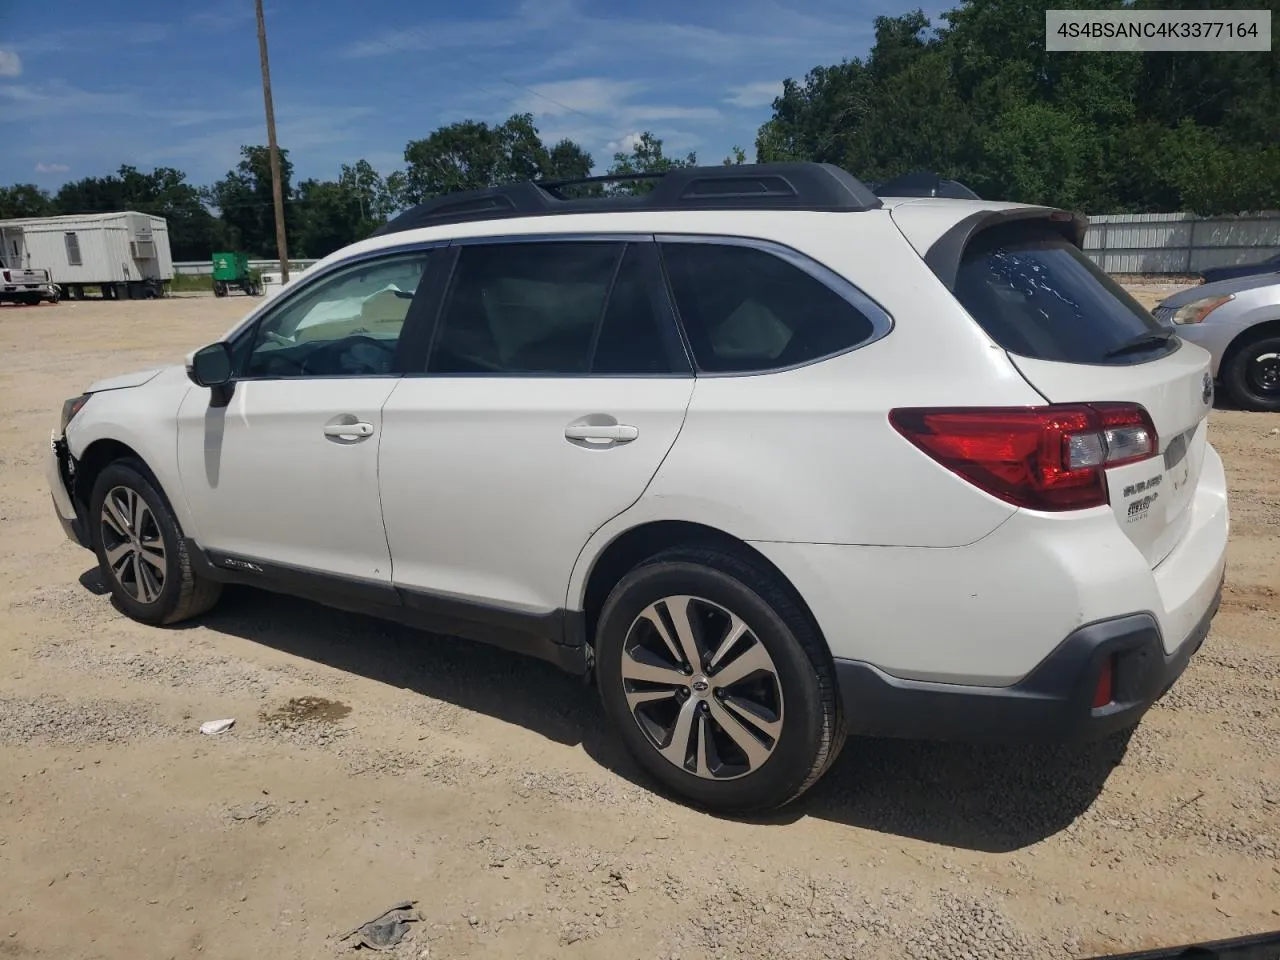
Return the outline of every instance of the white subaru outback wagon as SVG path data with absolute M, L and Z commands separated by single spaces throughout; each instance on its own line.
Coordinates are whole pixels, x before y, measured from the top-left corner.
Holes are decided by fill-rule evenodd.
M 928 738 L 1082 740 L 1134 724 L 1177 678 L 1204 639 L 1220 599 L 1229 523 L 1223 464 L 1205 437 L 1212 395 L 1208 353 L 1165 329 L 1081 253 L 1082 222 L 1053 208 L 981 201 L 948 180 L 877 192 L 832 165 L 786 164 L 673 170 L 642 195 L 569 197 L 565 185 L 524 183 L 432 200 L 324 260 L 184 365 L 103 381 L 65 404 L 47 467 L 57 513 L 71 539 L 94 552 L 121 610 L 143 623 L 168 624 L 208 611 L 228 581 L 284 592 L 531 654 L 595 679 L 608 718 L 639 764 L 675 794 L 721 811 L 771 808 L 799 796 L 829 768 L 847 734 Z

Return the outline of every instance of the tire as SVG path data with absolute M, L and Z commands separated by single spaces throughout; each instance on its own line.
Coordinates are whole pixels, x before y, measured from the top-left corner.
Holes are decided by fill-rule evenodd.
M 151 625 L 173 624 L 211 610 L 221 594 L 222 583 L 202 578 L 194 572 L 179 525 L 151 473 L 140 461 L 131 458 L 115 461 L 103 469 L 95 481 L 90 499 L 87 521 L 99 568 L 117 604 L 132 619 Z M 104 509 L 109 494 L 117 507 L 132 508 L 131 515 L 112 521 L 104 520 Z M 142 524 L 138 542 L 127 535 L 139 514 L 134 502 L 142 502 Z M 160 544 L 158 563 L 135 558 L 140 541 L 146 556 L 157 558 L 156 542 Z M 126 550 L 120 557 L 110 557 L 109 552 L 121 546 Z M 118 562 L 120 573 L 113 569 L 112 559 Z M 142 573 L 142 585 L 139 589 L 139 569 Z
M 228 291 L 226 285 L 220 281 L 214 281 L 213 290 L 215 296 L 220 298 L 226 296 Z
M 613 588 L 602 609 L 596 636 L 596 676 L 604 710 L 633 758 L 657 781 L 698 806 L 725 813 L 771 810 L 798 798 L 826 772 L 844 743 L 844 726 L 829 652 L 815 625 L 776 576 L 743 557 L 713 548 L 681 548 L 657 554 L 631 571 Z M 684 651 L 672 618 L 683 604 L 690 622 L 700 624 L 699 664 L 692 673 L 685 655 L 683 684 L 674 683 L 676 655 L 654 623 L 655 615 L 679 652 Z M 737 616 L 747 630 L 716 665 L 708 663 L 731 622 Z M 666 680 L 650 683 L 635 676 L 656 664 Z M 739 722 L 746 704 L 762 722 L 759 726 Z M 677 747 L 686 710 L 690 719 L 684 744 Z M 636 703 L 635 712 L 629 697 L 653 695 Z M 718 676 L 730 680 L 727 689 L 716 683 Z M 735 735 L 723 721 L 739 723 Z M 745 675 L 748 661 L 759 668 Z M 750 753 L 738 745 L 750 742 Z M 657 695 L 673 689 L 675 696 Z
M 1246 410 L 1280 412 L 1280 334 L 1260 334 L 1232 351 L 1220 373 L 1223 384 L 1232 400 Z

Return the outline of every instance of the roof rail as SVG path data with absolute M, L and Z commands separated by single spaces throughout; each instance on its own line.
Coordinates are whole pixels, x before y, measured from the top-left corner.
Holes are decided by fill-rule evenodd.
M 750 165 L 683 167 L 660 173 L 626 174 L 553 181 L 524 181 L 485 189 L 444 195 L 409 209 L 374 232 L 375 236 L 432 226 L 482 220 L 592 212 L 706 210 L 791 210 L 859 212 L 878 208 L 883 204 L 871 189 L 843 169 L 829 164 L 799 162 Z M 614 195 L 565 199 L 561 190 L 569 185 L 655 180 L 654 189 L 641 195 Z
M 980 200 L 979 196 L 968 187 L 959 181 L 940 178 L 937 174 L 925 170 L 903 175 L 873 187 L 874 193 L 879 197 L 937 197 L 942 198 Z

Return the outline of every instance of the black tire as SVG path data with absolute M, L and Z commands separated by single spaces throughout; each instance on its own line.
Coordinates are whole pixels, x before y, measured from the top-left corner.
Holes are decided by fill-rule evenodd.
M 1222 382 L 1232 400 L 1241 407 L 1248 410 L 1272 412 L 1280 411 L 1280 379 L 1276 379 L 1271 389 L 1261 382 L 1260 371 L 1257 366 L 1259 359 L 1272 354 L 1280 355 L 1280 334 L 1272 333 L 1259 335 L 1232 349 L 1221 371 Z M 1271 377 L 1280 377 L 1280 359 L 1272 359 Z
M 103 469 L 94 483 L 86 520 L 101 573 L 119 607 L 134 620 L 153 625 L 171 624 L 202 614 L 212 608 L 221 594 L 222 584 L 199 576 L 195 573 L 178 523 L 150 471 L 138 460 L 130 458 L 113 462 Z M 123 489 L 141 498 L 155 524 L 144 522 L 141 537 L 145 541 L 158 535 L 163 547 L 163 580 L 155 597 L 149 601 L 132 593 L 128 583 L 138 580 L 132 569 L 122 576 L 114 571 L 108 557 L 108 537 L 116 537 L 103 520 L 103 508 L 108 494 Z M 148 585 L 156 586 L 154 576 L 147 570 Z M 127 558 L 122 565 L 127 568 L 133 566 Z
M 226 296 L 228 292 L 225 284 L 221 281 L 214 281 L 213 290 L 215 296 L 220 298 Z
M 829 652 L 816 627 L 777 576 L 745 557 L 711 547 L 666 550 L 639 565 L 620 580 L 604 603 L 596 633 L 596 678 L 605 711 L 629 752 L 646 771 L 673 792 L 702 807 L 728 814 L 774 809 L 799 797 L 827 771 L 844 742 L 844 725 Z M 624 648 L 633 623 L 650 604 L 678 594 L 700 598 L 739 616 L 771 659 L 782 698 L 782 727 L 767 758 L 754 769 L 731 780 L 702 776 L 665 758 L 629 708 L 623 677 Z

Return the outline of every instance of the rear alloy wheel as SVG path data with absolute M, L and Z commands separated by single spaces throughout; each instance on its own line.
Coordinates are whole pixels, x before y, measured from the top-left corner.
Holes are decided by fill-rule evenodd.
M 119 607 L 133 619 L 150 624 L 168 624 L 195 616 L 211 608 L 220 595 L 222 584 L 196 576 L 177 522 L 146 468 L 137 460 L 122 460 L 109 464 L 98 476 L 91 495 L 89 516 L 93 545 L 101 571 Z
M 740 617 L 708 599 L 673 595 L 649 605 L 633 622 L 624 644 L 621 668 L 624 693 L 633 718 L 658 753 L 679 769 L 706 779 L 732 779 L 749 774 L 763 765 L 776 747 L 783 724 L 783 694 L 773 659 Z
M 728 812 L 769 809 L 793 800 L 821 776 L 838 752 L 844 737 L 829 655 L 816 629 L 777 578 L 740 555 L 692 547 L 658 555 L 628 573 L 612 591 L 601 613 L 596 632 L 596 677 L 607 714 L 632 755 L 655 778 L 698 805 Z
M 1280 411 L 1280 335 L 1264 335 L 1234 350 L 1224 366 L 1222 373 L 1223 382 L 1233 400 L 1245 409 L 1264 411 Z

